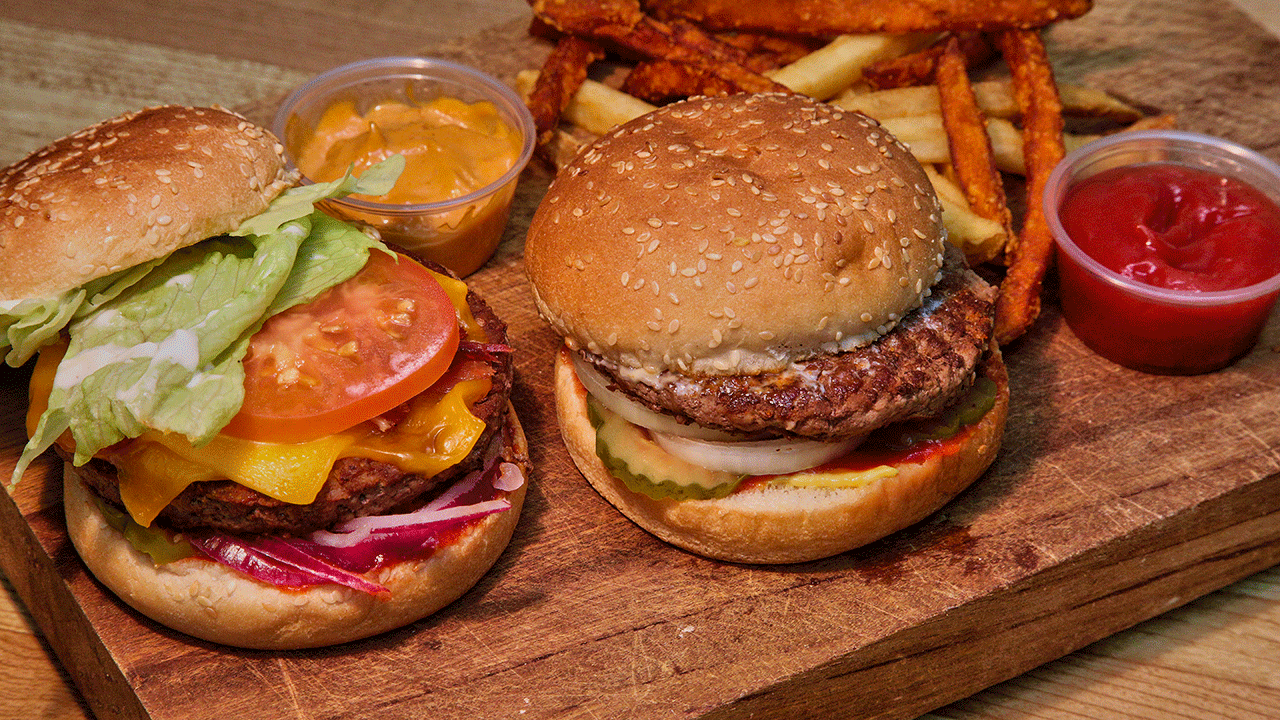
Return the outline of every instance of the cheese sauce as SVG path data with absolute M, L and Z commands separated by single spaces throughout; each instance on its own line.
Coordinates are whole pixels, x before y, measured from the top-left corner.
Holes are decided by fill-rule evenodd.
M 443 97 L 422 104 L 387 100 L 362 113 L 349 99 L 329 104 L 314 127 L 292 135 L 289 142 L 297 166 L 310 180 L 327 181 L 342 177 L 350 166 L 358 176 L 364 169 L 397 153 L 405 158 L 406 166 L 389 195 L 373 198 L 353 194 L 348 200 L 326 202 L 324 208 L 338 217 L 375 227 L 384 240 L 420 259 L 438 262 L 463 277 L 481 267 L 495 251 L 503 236 L 516 184 L 514 179 L 496 185 L 517 163 L 524 160 L 525 139 L 520 129 L 507 123 L 492 102 L 467 103 L 455 98 Z M 421 207 L 444 202 L 445 206 Z

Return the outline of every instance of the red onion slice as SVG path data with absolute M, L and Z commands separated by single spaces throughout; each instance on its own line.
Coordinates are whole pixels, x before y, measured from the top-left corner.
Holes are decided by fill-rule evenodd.
M 388 591 L 385 587 L 369 581 L 361 576 L 330 564 L 277 538 L 260 538 L 253 541 L 222 534 L 188 538 L 192 545 L 211 559 L 265 583 L 282 587 L 296 588 L 326 584 L 339 584 L 361 592 L 372 594 Z

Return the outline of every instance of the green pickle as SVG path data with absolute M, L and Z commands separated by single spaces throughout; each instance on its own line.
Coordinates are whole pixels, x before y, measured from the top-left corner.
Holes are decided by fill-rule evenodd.
M 158 566 L 194 555 L 194 550 L 184 538 L 173 539 L 162 529 L 143 527 L 123 512 L 108 504 L 95 496 L 94 499 L 108 525 L 122 534 L 135 549 L 151 557 L 153 563 Z
M 588 395 L 589 418 L 596 431 L 596 453 L 607 470 L 633 491 L 655 499 L 714 499 L 726 497 L 738 487 L 747 475 L 709 470 L 674 457 L 661 450 L 645 432 L 600 405 Z M 955 436 L 964 428 L 981 420 L 995 405 L 998 388 L 992 380 L 982 377 L 977 379 L 967 394 L 937 418 L 886 427 L 880 441 L 889 447 L 906 448 L 918 442 L 943 440 Z M 787 483 L 786 478 L 778 478 L 774 482 Z
M 727 472 L 709 470 L 671 456 L 657 448 L 644 432 L 596 403 L 594 399 L 588 398 L 589 419 L 596 430 L 596 452 L 605 467 L 631 490 L 654 499 L 717 499 L 730 495 L 746 476 Z
M 981 420 L 995 405 L 997 390 L 995 382 L 985 377 L 979 377 L 965 396 L 951 406 L 940 416 L 933 419 L 910 423 L 899 437 L 899 445 L 907 445 L 926 440 L 943 440 L 954 436 L 962 429 Z

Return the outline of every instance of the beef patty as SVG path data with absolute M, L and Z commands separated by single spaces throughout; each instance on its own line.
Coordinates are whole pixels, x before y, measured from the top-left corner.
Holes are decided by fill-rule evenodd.
M 354 517 L 389 513 L 480 467 L 491 442 L 502 442 L 499 431 L 505 419 L 513 372 L 510 352 L 489 352 L 482 355 L 493 371 L 491 390 L 471 409 L 487 426 L 465 461 L 431 477 L 404 472 L 394 465 L 363 458 L 339 458 L 314 502 L 305 506 L 281 502 L 229 480 L 192 483 L 159 514 L 163 525 L 179 530 L 210 529 L 239 534 L 304 535 Z M 107 461 L 95 458 L 82 468 L 82 478 L 101 498 L 122 507 L 116 468 Z M 468 291 L 467 302 L 490 343 L 506 344 L 506 325 L 474 291 Z
M 949 245 L 941 276 L 922 306 L 905 317 L 897 327 L 873 343 L 851 351 L 817 356 L 775 373 L 731 376 L 690 376 L 668 371 L 639 381 L 617 371 L 617 367 L 590 353 L 582 355 L 622 390 L 649 407 L 707 427 L 764 436 L 797 436 L 826 439 L 858 436 L 892 422 L 937 415 L 968 389 L 988 348 L 992 329 L 996 290 L 969 269 L 960 253 Z

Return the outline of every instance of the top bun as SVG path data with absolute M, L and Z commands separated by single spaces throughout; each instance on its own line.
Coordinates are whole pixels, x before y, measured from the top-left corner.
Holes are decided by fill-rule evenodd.
M 540 313 L 573 345 L 629 368 L 711 375 L 771 372 L 815 354 L 848 350 L 874 341 L 920 304 L 940 273 L 945 235 L 939 203 L 923 170 L 907 149 L 872 119 L 797 95 L 763 94 L 679 101 L 618 127 L 584 150 L 557 176 L 532 220 L 525 251 L 526 268 Z
M 152 108 L 110 119 L 57 141 L 0 172 L 0 301 L 53 296 L 89 281 L 168 254 L 177 249 L 235 229 L 241 221 L 263 211 L 271 200 L 287 187 L 282 145 L 268 132 L 226 109 L 164 106 Z

